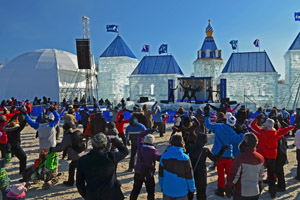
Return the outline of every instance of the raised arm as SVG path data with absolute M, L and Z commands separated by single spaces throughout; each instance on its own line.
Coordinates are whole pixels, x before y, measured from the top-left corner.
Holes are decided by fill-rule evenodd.
M 205 127 L 212 131 L 213 132 L 215 132 L 216 124 L 211 124 L 210 119 L 209 121 L 209 117 L 205 117 Z
M 218 112 L 220 111 L 220 108 L 218 108 L 212 105 L 208 104 L 211 108 Z
M 232 111 L 233 112 L 238 108 L 240 104 L 237 104 L 236 107 L 233 108 Z
M 51 127 L 55 127 L 57 125 L 59 121 L 59 117 L 60 117 L 58 113 L 56 112 L 58 111 L 53 110 L 52 112 L 54 116 L 55 117 L 53 121 L 49 122 L 49 126 Z
M 295 127 L 293 126 L 289 126 L 278 130 L 278 134 L 279 136 L 286 135 L 289 131 L 294 130 Z
M 260 134 L 261 130 L 261 129 L 257 124 L 258 119 L 256 118 L 250 123 L 250 127 L 255 135 L 260 135 L 261 133 Z
M 25 119 L 29 125 L 33 128 L 37 130 L 39 127 L 39 123 L 36 122 L 32 120 L 28 114 L 26 114 L 25 117 Z
M 116 138 L 112 138 L 111 141 L 111 142 L 118 150 L 118 152 L 110 152 L 112 153 L 114 162 L 117 163 L 123 159 L 127 156 L 129 152 L 128 150 L 120 140 Z

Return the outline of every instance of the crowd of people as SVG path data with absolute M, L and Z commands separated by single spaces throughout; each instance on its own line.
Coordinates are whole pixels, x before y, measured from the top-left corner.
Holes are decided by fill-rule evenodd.
M 187 113 L 183 107 L 179 107 L 173 119 L 174 123 L 168 147 L 161 153 L 155 146 L 155 133 L 161 137 L 165 134 L 167 120 L 171 120 L 168 112 L 162 110 L 157 102 L 149 109 L 146 103 L 142 107 L 135 105 L 132 110 L 128 110 L 124 101 L 113 108 L 109 101 L 102 102 L 111 110 L 111 120 L 108 122 L 99 106 L 95 105 L 92 110 L 87 107 L 81 109 L 75 104 L 68 104 L 60 108 L 48 98 L 44 97 L 42 104 L 37 98 L 33 101 L 42 105 L 44 109 L 35 120 L 31 117 L 32 107 L 29 100 L 19 101 L 13 98 L 9 100 L 2 100 L 0 107 L 0 149 L 2 158 L 0 162 L 0 188 L 4 199 L 25 199 L 26 189 L 37 180 L 43 180 L 45 189 L 58 182 L 60 174 L 58 170 L 58 153 L 62 151 L 63 159 L 67 157 L 70 161 L 67 180 L 62 183 L 67 187 L 76 185 L 78 191 L 83 198 L 91 200 L 110 199 L 125 199 L 117 175 L 117 164 L 130 153 L 128 173 L 134 172 L 133 185 L 129 199 L 137 200 L 144 182 L 149 200 L 155 199 L 155 184 L 156 161 L 158 165 L 158 183 L 163 194 L 163 199 L 170 200 L 200 199 L 207 199 L 206 193 L 207 183 L 207 156 L 214 164 L 209 168 L 213 171 L 216 167 L 218 177 L 215 194 L 221 197 L 226 197 L 236 199 L 258 199 L 262 190 L 263 181 L 269 185 L 268 190 L 271 198 L 276 198 L 276 193 L 286 191 L 286 184 L 284 170 L 284 166 L 287 162 L 287 135 L 295 137 L 296 157 L 300 163 L 300 111 L 292 112 L 274 107 L 268 111 L 260 108 L 250 116 L 247 108 L 243 105 L 238 104 L 234 107 L 222 102 L 219 107 L 208 104 L 203 109 L 199 107 L 195 112 L 192 106 Z M 39 140 L 39 156 L 32 166 L 27 166 L 27 156 L 21 145 L 22 141 L 21 132 L 27 124 L 36 130 L 36 136 Z M 19 161 L 20 184 L 10 185 L 6 170 L 10 161 L 15 156 Z M 215 134 L 212 149 L 205 147 L 209 134 Z M 296 179 L 300 181 L 300 167 L 298 163 Z M 86 154 L 89 142 L 90 140 L 93 148 Z M 130 118 L 125 120 L 125 112 L 130 113 Z M 79 113 L 81 117 L 77 122 L 75 113 Z M 267 172 L 267 178 L 263 180 L 265 168 Z M 63 135 L 60 134 L 60 126 L 63 126 Z M 295 120 L 290 122 L 292 114 Z

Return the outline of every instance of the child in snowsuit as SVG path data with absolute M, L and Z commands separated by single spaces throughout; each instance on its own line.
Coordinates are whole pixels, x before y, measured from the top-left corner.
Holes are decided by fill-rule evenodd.
M 202 133 L 198 134 L 198 135 L 195 143 L 188 146 L 186 146 L 186 153 L 188 153 L 190 157 L 194 173 L 195 184 L 197 192 L 197 200 L 206 200 L 207 175 L 206 166 L 206 161 L 207 157 L 213 161 L 216 162 L 222 157 L 223 153 L 227 150 L 229 146 L 223 146 L 221 150 L 218 154 L 218 155 L 213 154 L 208 148 L 204 148 L 204 146 L 207 142 L 207 135 L 205 134 L 200 134 Z M 191 193 L 189 195 L 189 200 L 192 200 L 194 195 L 195 194 Z

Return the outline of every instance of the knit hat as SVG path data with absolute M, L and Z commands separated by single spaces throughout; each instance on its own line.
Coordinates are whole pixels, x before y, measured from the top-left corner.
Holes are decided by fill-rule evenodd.
M 225 116 L 227 119 L 231 117 L 232 115 L 232 113 L 228 112 L 226 112 Z
M 110 128 L 108 129 L 116 128 L 116 126 L 115 122 L 107 122 L 106 127 Z
M 174 134 L 171 138 L 170 144 L 173 146 L 182 147 L 184 147 L 184 143 L 183 138 L 181 135 Z
M 274 128 L 274 123 L 275 123 L 273 119 L 268 118 L 263 125 L 264 126 L 270 129 Z
M 227 118 L 227 124 L 231 126 L 234 126 L 236 123 L 236 118 L 233 116 L 229 116 L 231 117 Z
M 138 119 L 135 117 L 131 117 L 129 120 L 129 122 L 130 126 L 134 126 L 133 127 L 137 125 L 138 123 Z
M 107 139 L 106 135 L 102 133 L 99 133 L 97 134 L 91 138 L 91 140 L 93 148 L 105 149 L 104 148 L 106 147 L 107 143 Z
M 25 188 L 26 183 L 20 183 L 22 184 L 17 184 L 13 186 L 9 189 L 9 191 L 7 195 L 7 197 L 14 198 L 24 198 L 26 195 L 25 191 L 27 191 L 26 186 Z
M 258 140 L 256 136 L 251 132 L 245 134 L 243 140 L 239 145 L 239 150 L 242 152 L 246 150 L 247 149 L 252 149 L 256 148 L 256 146 L 258 142 Z
M 68 114 L 74 114 L 75 113 L 75 109 L 71 108 L 73 109 L 69 109 Z
M 68 108 L 69 109 L 73 109 L 73 105 L 69 105 Z
M 144 138 L 144 142 L 145 144 L 149 144 L 153 145 L 155 140 L 155 137 L 151 134 L 147 134 Z

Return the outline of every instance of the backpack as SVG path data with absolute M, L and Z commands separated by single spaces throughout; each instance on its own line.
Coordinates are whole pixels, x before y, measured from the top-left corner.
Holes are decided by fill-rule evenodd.
M 87 148 L 87 139 L 86 137 L 81 131 L 77 130 L 72 133 L 69 134 L 72 134 L 72 149 L 73 149 L 78 153 L 80 153 L 86 150 Z

